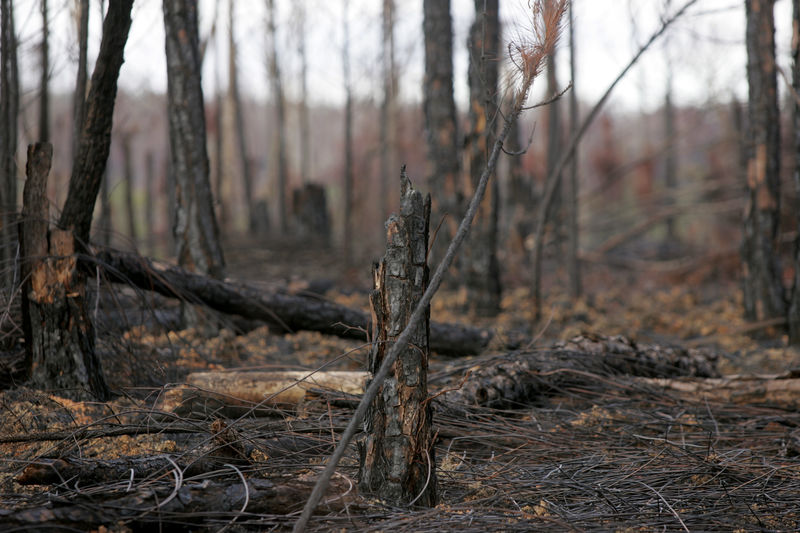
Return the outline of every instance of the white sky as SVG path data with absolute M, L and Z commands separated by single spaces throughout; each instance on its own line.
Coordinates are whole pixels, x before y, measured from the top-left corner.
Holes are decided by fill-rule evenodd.
M 668 47 L 663 40 L 643 57 L 639 65 L 616 90 L 611 104 L 617 108 L 651 110 L 661 105 L 668 55 L 673 66 L 677 102 L 701 104 L 709 100 L 728 101 L 733 93 L 743 98 L 747 92 L 744 47 L 744 2 L 740 0 L 702 0 L 670 30 Z M 578 62 L 577 85 L 580 98 L 594 103 L 634 53 L 658 26 L 667 0 L 574 0 Z M 288 97 L 299 94 L 299 65 L 293 10 L 296 2 L 305 2 L 310 100 L 319 103 L 340 104 L 344 100 L 341 55 L 343 0 L 276 0 L 281 60 Z M 121 87 L 132 92 L 148 91 L 164 92 L 166 85 L 161 0 L 135 0 L 132 26 L 120 80 Z M 358 96 L 366 98 L 380 95 L 380 54 L 381 0 L 351 0 L 350 18 L 352 70 Z M 264 0 L 234 0 L 242 91 L 260 98 L 268 97 L 264 47 L 265 7 Z M 420 100 L 424 63 L 422 33 L 422 0 L 396 0 L 396 56 L 401 72 L 400 83 L 401 99 Z M 74 0 L 50 0 L 52 90 L 69 92 L 74 84 L 77 51 L 72 13 Z M 41 28 L 38 0 L 15 1 L 17 31 L 21 39 L 20 67 L 24 88 L 34 95 L 39 73 L 37 50 Z M 466 96 L 466 33 L 475 13 L 472 0 L 453 0 L 456 96 L 462 104 Z M 218 50 L 223 60 L 221 67 L 224 88 L 227 70 L 227 0 L 221 0 L 218 28 L 218 43 L 210 43 L 204 67 L 204 87 L 207 99 L 213 93 L 215 57 Z M 782 68 L 789 68 L 791 5 L 789 0 L 776 1 L 777 51 Z M 527 0 L 501 0 L 501 17 L 509 37 L 526 21 L 524 13 Z M 99 1 L 93 0 L 90 18 L 90 58 L 95 57 L 100 39 Z M 207 36 L 212 23 L 215 0 L 200 0 L 201 39 Z M 566 35 L 561 47 L 559 77 L 561 85 L 568 84 L 568 53 Z M 686 0 L 671 0 L 673 11 Z

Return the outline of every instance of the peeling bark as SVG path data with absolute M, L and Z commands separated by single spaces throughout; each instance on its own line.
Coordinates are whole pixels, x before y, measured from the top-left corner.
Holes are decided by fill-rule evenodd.
M 366 437 L 360 445 L 360 487 L 364 492 L 374 494 L 392 504 L 436 505 L 436 486 L 435 461 L 431 428 L 432 411 L 427 394 L 427 371 L 429 354 L 429 308 L 425 317 L 415 328 L 410 341 L 396 359 L 393 372 L 384 382 L 364 420 Z M 387 249 L 383 259 L 375 266 L 374 277 L 375 288 L 371 294 L 373 344 L 369 359 L 369 369 L 372 374 L 376 373 L 391 345 L 403 330 L 427 287 L 429 273 L 427 263 L 428 236 L 430 213 L 430 197 L 423 199 L 422 193 L 413 189 L 404 171 L 401 176 L 400 215 L 392 215 L 387 222 Z

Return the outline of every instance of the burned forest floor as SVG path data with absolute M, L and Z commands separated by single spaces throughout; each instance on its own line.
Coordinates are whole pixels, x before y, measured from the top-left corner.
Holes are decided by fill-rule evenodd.
M 492 329 L 494 336 L 482 354 L 460 357 L 432 356 L 428 385 L 434 406 L 435 465 L 439 502 L 435 508 L 396 508 L 358 492 L 358 447 L 352 443 L 308 529 L 315 531 L 585 531 L 800 531 L 800 350 L 788 346 L 779 326 L 744 322 L 738 283 L 714 272 L 693 278 L 668 272 L 613 270 L 601 264 L 586 264 L 586 297 L 571 301 L 560 273 L 545 278 L 542 319 L 534 323 L 534 310 L 526 284 L 512 275 L 498 317 L 480 318 L 464 313 L 464 293 L 445 289 L 433 299 L 432 320 Z M 289 531 L 358 401 L 358 393 L 314 381 L 299 398 L 283 401 L 241 399 L 232 390 L 210 394 L 200 386 L 186 386 L 195 375 L 245 375 L 249 373 L 364 371 L 368 346 L 362 341 L 304 331 L 286 333 L 246 318 L 199 309 L 205 326 L 179 330 L 181 308 L 175 300 L 100 281 L 94 314 L 103 366 L 116 398 L 108 403 L 78 402 L 4 381 L 0 401 L 0 531 Z M 369 267 L 344 267 L 335 250 L 287 242 L 233 242 L 226 249 L 229 275 L 266 289 L 317 296 L 366 311 L 370 278 Z

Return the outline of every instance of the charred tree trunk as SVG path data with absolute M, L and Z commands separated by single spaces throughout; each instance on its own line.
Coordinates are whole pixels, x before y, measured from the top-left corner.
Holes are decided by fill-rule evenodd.
M 268 33 L 270 37 L 269 66 L 269 74 L 275 111 L 275 119 L 277 151 L 277 178 L 276 182 L 277 192 L 278 224 L 281 235 L 285 235 L 288 231 L 287 206 L 287 174 L 285 132 L 285 105 L 280 68 L 278 58 L 274 0 L 267 0 L 268 22 Z
M 109 177 L 107 167 L 103 172 L 101 179 L 100 193 L 100 214 L 98 223 L 95 227 L 99 230 L 100 242 L 105 246 L 109 246 L 111 242 L 111 238 L 113 231 L 113 226 L 111 214 Z M 101 20 L 105 19 L 105 0 L 100 0 L 99 7 Z M 76 142 L 80 143 L 80 131 L 79 137 Z
M 453 236 L 462 211 L 463 197 L 458 186 L 459 176 L 458 132 L 453 89 L 453 34 L 449 0 L 424 0 L 425 72 L 423 91 L 428 164 L 427 171 L 427 183 L 432 195 L 432 215 L 434 228 L 440 228 L 432 248 L 432 261 L 436 264 L 444 254 L 447 245 Z M 442 222 L 445 216 L 449 217 Z
M 380 112 L 380 142 L 381 148 L 380 159 L 381 163 L 380 186 L 380 220 L 386 219 L 391 208 L 390 196 L 392 195 L 389 184 L 390 178 L 396 170 L 395 166 L 396 136 L 396 106 L 397 82 L 394 47 L 394 19 L 395 5 L 394 0 L 383 0 L 382 17 L 382 58 L 383 80 L 383 99 Z
M 494 141 L 497 112 L 496 100 L 499 62 L 499 25 L 498 0 L 475 0 L 476 19 L 470 29 L 468 48 L 470 54 L 468 76 L 470 92 L 470 131 L 467 137 L 466 160 L 467 189 L 470 193 L 475 189 L 487 162 L 490 149 Z M 497 254 L 498 228 L 498 181 L 492 180 L 473 224 L 463 258 L 463 282 L 466 286 L 468 307 L 478 314 L 491 316 L 499 312 L 501 292 Z
M 569 178 L 566 183 L 568 192 L 566 204 L 568 215 L 568 243 L 567 264 L 569 280 L 569 289 L 571 297 L 576 300 L 582 293 L 582 285 L 580 265 L 578 257 L 579 238 L 578 217 L 579 208 L 578 201 L 578 146 L 576 145 L 569 165 Z M 570 74 L 572 85 L 570 92 L 569 102 L 570 130 L 569 134 L 570 138 L 574 137 L 578 130 L 578 106 L 576 88 L 576 56 L 575 33 L 573 11 L 573 5 L 570 1 L 569 8 L 569 36 L 570 58 Z
M 148 150 L 145 155 L 145 171 L 144 175 L 145 183 L 145 206 L 146 204 L 144 224 L 146 235 L 146 245 L 150 254 L 154 256 L 157 244 L 156 231 L 156 200 L 159 196 L 156 192 L 156 178 L 155 157 L 153 151 Z
M 28 147 L 27 179 L 24 191 L 23 220 L 21 227 L 22 260 L 22 276 L 25 281 L 22 304 L 27 366 L 30 370 L 31 383 L 35 387 L 78 399 L 108 399 L 110 395 L 95 348 L 94 330 L 86 306 L 84 277 L 78 268 L 73 231 L 57 229 L 48 230 L 48 217 L 49 203 L 46 195 L 47 181 L 52 159 L 52 144 L 38 143 Z
M 352 130 L 353 112 L 352 82 L 350 68 L 350 55 L 349 48 L 350 44 L 349 27 L 349 0 L 345 0 L 343 19 L 344 33 L 344 40 L 342 48 L 342 60 L 346 98 L 345 107 L 344 140 L 345 160 L 343 178 L 344 212 L 343 210 L 344 222 L 343 253 L 345 264 L 349 266 L 353 259 L 353 227 L 353 143 L 353 134 Z
M 225 157 L 225 141 L 224 102 L 221 78 L 221 54 L 219 37 L 215 35 L 214 73 L 215 79 L 215 104 L 214 115 L 215 127 L 214 131 L 215 135 L 215 147 L 213 192 L 217 203 L 217 213 L 220 230 L 224 235 L 228 222 L 227 212 L 223 190 L 224 165 Z M 219 12 L 220 0 L 216 0 L 215 5 L 215 19 Z
M 11 291 L 14 278 L 14 265 L 16 233 L 14 228 L 17 206 L 17 166 L 16 161 L 17 141 L 17 123 L 19 107 L 19 82 L 17 62 L 17 44 L 13 14 L 13 2 L 9 0 L 0 0 L 0 14 L 2 26 L 0 33 L 0 110 L 0 120 L 2 124 L 0 139 L 0 280 L 3 286 Z
M 240 93 L 238 84 L 237 47 L 234 30 L 234 0 L 229 0 L 228 4 L 229 24 L 228 42 L 229 48 L 229 96 L 233 108 L 236 137 L 236 144 L 239 151 L 239 156 L 248 215 L 248 231 L 254 235 L 258 226 L 257 222 L 256 207 L 254 186 L 246 140 L 246 134 Z M 222 130 L 221 123 L 218 123 L 218 130 Z M 218 140 L 218 147 L 223 146 Z
M 795 188 L 796 202 L 795 212 L 798 217 L 798 225 L 800 225 L 800 95 L 800 55 L 800 0 L 792 0 L 793 11 L 792 56 L 793 61 L 792 68 L 792 79 L 794 94 L 793 118 L 791 140 L 794 144 L 795 165 L 793 175 Z M 788 314 L 789 334 L 789 341 L 793 344 L 800 344 L 800 234 L 795 243 L 795 277 Z
M 131 149 L 131 133 L 124 133 L 121 137 L 123 155 L 124 177 L 124 188 L 128 233 L 132 245 L 135 250 L 138 244 L 135 219 L 135 214 L 133 196 L 133 183 L 134 179 L 133 164 Z
M 664 161 L 664 183 L 667 194 L 668 205 L 674 205 L 677 182 L 677 178 L 676 174 L 677 170 L 677 139 L 675 131 L 675 112 L 673 101 L 672 68 L 671 63 L 668 67 L 664 106 L 664 143 L 667 148 Z M 676 238 L 675 223 L 674 217 L 669 217 L 666 221 L 666 243 L 670 245 L 674 243 Z
M 103 37 L 95 68 L 77 157 L 74 163 L 67 199 L 59 223 L 61 229 L 51 231 L 48 239 L 47 220 L 46 179 L 52 155 L 52 145 L 36 145 L 29 149 L 28 181 L 26 185 L 22 243 L 23 267 L 27 286 L 24 291 L 23 312 L 28 367 L 35 386 L 47 389 L 69 389 L 71 395 L 81 398 L 107 399 L 110 394 L 94 349 L 94 329 L 86 309 L 84 274 L 78 269 L 76 253 L 88 244 L 93 210 L 109 152 L 111 127 L 119 71 L 131 21 L 132 0 L 121 0 L 111 4 L 103 29 Z
M 361 446 L 360 487 L 365 492 L 373 494 L 393 505 L 407 505 L 416 503 L 423 506 L 436 505 L 436 476 L 432 431 L 432 410 L 427 393 L 427 371 L 429 354 L 429 308 L 425 317 L 417 326 L 408 345 L 395 360 L 393 372 L 384 382 L 365 418 L 366 439 Z M 430 198 L 413 189 L 404 168 L 401 176 L 400 215 L 390 217 L 387 223 L 387 252 L 373 272 L 375 288 L 370 297 L 373 320 L 373 343 L 369 358 L 369 369 L 372 374 L 376 373 L 391 345 L 404 328 L 427 287 L 429 274 L 426 262 L 430 213 Z
M 48 3 L 47 0 L 40 0 L 40 4 L 42 19 L 42 39 L 40 51 L 41 64 L 39 106 L 39 142 L 45 142 L 49 141 L 49 120 L 50 116 L 49 105 L 49 23 Z
M 93 213 L 99 189 L 103 179 L 109 154 L 113 113 L 117 89 L 117 81 L 131 22 L 130 14 L 133 0 L 122 0 L 110 4 L 103 26 L 103 37 L 91 82 L 91 86 L 87 100 L 86 114 L 79 144 L 78 155 L 73 165 L 68 194 L 59 223 L 60 228 L 72 230 L 81 245 L 88 244 Z
M 296 11 L 296 19 L 298 26 L 297 32 L 298 42 L 298 50 L 301 71 L 300 78 L 301 86 L 300 90 L 299 117 L 300 124 L 299 129 L 300 136 L 299 140 L 300 144 L 300 170 L 301 184 L 306 185 L 309 181 L 311 172 L 310 171 L 311 156 L 310 151 L 310 127 L 308 109 L 307 74 L 308 70 L 306 46 L 306 30 L 305 23 L 306 13 L 305 4 L 301 1 L 294 4 Z
M 171 170 L 174 174 L 176 197 L 176 216 L 174 231 L 179 264 L 189 269 L 218 278 L 224 277 L 224 261 L 213 204 L 209 176 L 209 163 L 207 154 L 204 106 L 201 79 L 198 31 L 197 3 L 185 0 L 163 2 L 165 28 L 168 83 L 168 111 L 170 128 Z
M 78 0 L 77 5 L 78 10 L 77 15 L 78 22 L 77 26 L 78 40 L 78 64 L 75 89 L 73 100 L 73 147 L 72 154 L 74 160 L 77 156 L 78 148 L 81 131 L 84 118 L 88 72 L 87 61 L 88 39 L 89 9 L 89 0 Z
M 745 317 L 750 320 L 761 320 L 784 315 L 784 298 L 778 258 L 780 189 L 779 168 L 779 117 L 777 99 L 777 81 L 775 57 L 773 0 L 746 0 L 749 101 L 747 189 L 749 194 L 749 200 L 745 215 L 742 253 L 744 266 L 744 295 Z

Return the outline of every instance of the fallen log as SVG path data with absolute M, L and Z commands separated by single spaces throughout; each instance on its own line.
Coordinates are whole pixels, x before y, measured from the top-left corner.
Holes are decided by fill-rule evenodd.
M 294 408 L 310 395 L 314 396 L 319 391 L 331 391 L 341 395 L 350 396 L 362 394 L 369 373 L 363 371 L 333 371 L 312 373 L 303 371 L 268 372 L 258 371 L 236 371 L 232 372 L 205 372 L 188 374 L 185 385 L 169 389 L 165 392 L 159 405 L 160 410 L 174 412 L 177 416 L 195 418 L 197 414 L 202 418 L 210 416 L 221 416 L 237 418 L 246 413 L 253 415 L 268 415 L 284 413 L 276 409 Z
M 189 460 L 172 461 L 162 454 L 156 456 L 129 457 L 105 460 L 85 459 L 74 457 L 38 459 L 25 466 L 22 471 L 14 480 L 21 485 L 44 485 L 64 483 L 72 485 L 76 483 L 85 486 L 89 484 L 105 484 L 131 480 L 137 483 L 155 474 L 168 472 L 178 466 L 186 477 L 208 472 L 221 465 L 221 463 L 200 458 Z
M 719 377 L 716 367 L 717 354 L 697 349 L 687 350 L 679 347 L 641 344 L 621 336 L 605 337 L 587 335 L 576 337 L 566 342 L 558 343 L 548 350 L 508 354 L 500 357 L 486 358 L 467 369 L 462 383 L 443 393 L 445 400 L 450 403 L 505 408 L 511 408 L 530 404 L 563 392 L 570 388 L 596 388 L 603 385 L 605 376 L 634 376 L 654 378 L 694 377 L 709 378 Z
M 735 375 L 718 378 L 705 379 L 683 378 L 636 378 L 634 382 L 659 390 L 695 400 L 706 400 L 714 402 L 752 405 L 771 406 L 794 410 L 800 408 L 800 371 L 791 371 L 782 374 L 768 375 Z
M 137 487 L 121 496 L 119 490 L 109 489 L 109 495 L 93 491 L 90 496 L 77 496 L 66 501 L 63 495 L 52 495 L 46 504 L 28 508 L 0 509 L 0 519 L 5 527 L 36 528 L 43 531 L 64 528 L 94 529 L 102 525 L 125 523 L 138 530 L 162 529 L 166 524 L 183 529 L 189 524 L 202 525 L 208 520 L 218 526 L 220 520 L 232 521 L 243 514 L 280 515 L 276 520 L 301 508 L 310 494 L 315 481 L 296 477 L 276 480 L 253 478 L 243 480 L 231 469 L 234 481 L 216 482 L 208 480 L 184 482 L 178 474 L 174 480 Z M 342 476 L 332 482 L 319 512 L 337 511 L 354 502 L 357 491 L 352 482 Z
M 495 407 L 510 407 L 527 404 L 562 392 L 567 387 L 600 385 L 604 376 L 634 376 L 652 378 L 696 377 L 707 378 L 720 377 L 716 367 L 717 354 L 705 350 L 637 343 L 622 336 L 606 337 L 583 335 L 555 345 L 549 349 L 530 352 L 515 352 L 451 365 L 438 381 L 445 390 L 442 394 L 448 402 Z M 277 408 L 293 408 L 317 390 L 332 391 L 351 398 L 362 394 L 368 374 L 364 372 L 266 372 L 234 371 L 230 372 L 209 372 L 190 374 L 185 385 L 167 391 L 159 408 L 185 418 L 193 414 L 204 418 L 210 416 L 270 415 Z M 444 382 L 454 376 L 467 374 L 461 383 Z
M 114 282 L 132 285 L 144 290 L 153 291 L 168 297 L 184 299 L 190 302 L 203 304 L 217 311 L 258 320 L 285 331 L 311 330 L 346 338 L 366 340 L 371 327 L 368 313 L 331 302 L 320 297 L 276 291 L 267 292 L 243 283 L 217 280 L 187 271 L 179 267 L 155 263 L 147 258 L 134 254 L 103 249 L 91 257 L 83 258 L 82 266 L 91 269 L 101 265 L 107 278 Z M 459 356 L 479 354 L 487 346 L 493 335 L 492 331 L 459 325 L 431 322 L 430 346 L 432 350 L 443 355 Z

